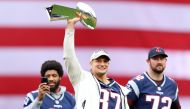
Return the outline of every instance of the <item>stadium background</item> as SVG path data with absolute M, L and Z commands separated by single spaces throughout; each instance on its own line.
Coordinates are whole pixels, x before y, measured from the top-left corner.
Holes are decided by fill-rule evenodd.
M 148 49 L 154 46 L 161 46 L 165 48 L 169 56 L 167 68 L 165 74 L 170 76 L 176 80 L 179 86 L 179 93 L 182 106 L 182 109 L 188 109 L 188 103 L 190 100 L 190 90 L 189 86 L 190 82 L 190 23 L 190 0 L 106 0 L 80 0 L 90 5 L 95 10 L 98 21 L 96 30 L 88 30 L 78 23 L 76 33 L 76 41 L 77 55 L 84 69 L 89 70 L 89 58 L 92 52 L 93 51 L 98 48 L 105 48 L 110 54 L 112 59 L 109 74 L 112 77 L 122 84 L 125 85 L 130 78 L 143 72 L 147 68 L 146 61 Z M 41 64 L 46 60 L 51 59 L 55 59 L 63 64 L 62 43 L 66 21 L 60 21 L 50 22 L 45 11 L 45 7 L 51 6 L 53 4 L 58 4 L 72 7 L 76 7 L 78 0 L 1 0 L 0 3 L 0 81 L 0 109 L 18 109 L 22 108 L 24 97 L 26 93 L 37 88 L 40 81 L 40 77 L 39 73 Z M 67 86 L 69 91 L 73 92 L 71 85 L 65 73 L 62 83 L 63 85 Z

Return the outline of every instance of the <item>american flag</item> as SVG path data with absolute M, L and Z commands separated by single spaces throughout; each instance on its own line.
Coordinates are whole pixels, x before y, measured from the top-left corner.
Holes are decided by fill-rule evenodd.
M 160 46 L 164 48 L 169 55 L 165 72 L 165 74 L 170 76 L 176 80 L 178 84 L 181 103 L 183 109 L 188 109 L 188 101 L 190 101 L 190 90 L 189 86 L 190 82 L 190 14 L 190 0 L 79 0 L 90 5 L 96 13 L 97 19 L 97 28 L 93 30 L 86 29 L 82 24 L 78 23 L 76 31 L 76 52 L 80 62 L 84 69 L 89 70 L 89 62 L 91 53 L 98 48 L 102 48 L 108 51 L 111 56 L 111 63 L 109 72 L 109 76 L 113 78 L 123 85 L 127 83 L 129 79 L 147 70 L 147 66 L 146 61 L 149 48 L 156 46 Z M 37 88 L 40 81 L 40 67 L 43 62 L 50 59 L 54 59 L 60 62 L 64 65 L 63 58 L 62 42 L 64 37 L 64 30 L 66 26 L 66 21 L 49 21 L 45 8 L 50 6 L 53 4 L 57 4 L 75 8 L 78 0 L 1 0 L 0 3 L 0 87 L 0 109 L 19 109 L 23 107 L 24 97 L 26 93 Z M 66 86 L 69 91 L 74 92 L 66 73 L 64 77 L 63 76 L 62 84 Z

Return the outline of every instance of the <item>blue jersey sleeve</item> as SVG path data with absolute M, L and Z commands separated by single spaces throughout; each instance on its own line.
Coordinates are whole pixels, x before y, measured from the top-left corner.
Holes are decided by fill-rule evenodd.
M 144 78 L 144 76 L 140 75 L 139 75 L 137 76 L 131 80 L 127 83 L 126 88 L 130 90 L 130 91 L 127 96 L 127 99 L 130 109 L 133 109 L 135 104 L 138 100 L 140 93 L 141 87 L 138 86 L 142 86 Z
M 38 94 L 37 91 L 33 91 L 29 93 L 28 93 L 25 98 L 24 100 L 24 104 L 23 107 L 27 107 L 28 106 L 34 101 Z
M 70 93 L 66 91 L 65 94 L 66 99 L 68 99 L 69 103 L 70 101 L 71 106 L 75 107 L 76 103 L 74 96 Z
M 30 97 L 26 96 L 25 98 L 23 107 L 26 107 L 32 103 L 32 101 Z

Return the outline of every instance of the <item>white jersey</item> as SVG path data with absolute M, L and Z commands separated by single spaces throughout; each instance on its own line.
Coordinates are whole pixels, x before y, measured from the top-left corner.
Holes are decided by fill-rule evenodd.
M 100 88 L 101 90 L 100 84 L 98 81 L 91 73 L 84 70 L 82 68 L 77 58 L 75 53 L 74 38 L 74 29 L 67 29 L 65 30 L 64 47 L 64 58 L 65 64 L 68 74 L 70 80 L 74 88 L 75 92 L 76 105 L 77 109 L 99 109 L 100 101 Z M 127 100 L 126 101 L 126 96 L 129 91 L 129 90 L 124 87 L 120 85 L 121 89 L 121 99 L 122 109 L 128 109 Z

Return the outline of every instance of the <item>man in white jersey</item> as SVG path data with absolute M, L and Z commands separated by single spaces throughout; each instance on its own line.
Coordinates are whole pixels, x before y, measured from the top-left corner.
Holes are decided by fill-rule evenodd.
M 80 19 L 81 14 L 77 17 L 72 19 L 68 19 L 67 22 L 67 26 L 65 31 L 64 44 L 63 42 L 64 52 L 64 59 L 69 78 L 74 88 L 75 92 L 76 105 L 77 109 L 128 109 L 127 99 L 126 96 L 128 92 L 128 89 L 118 84 L 116 81 L 112 79 L 107 77 L 108 67 L 109 69 L 110 58 L 109 54 L 103 50 L 98 50 L 93 53 L 90 59 L 90 63 L 91 69 L 90 71 L 85 71 L 81 66 L 79 62 L 75 53 L 74 39 L 75 39 L 74 33 L 75 31 L 75 23 L 77 23 Z

